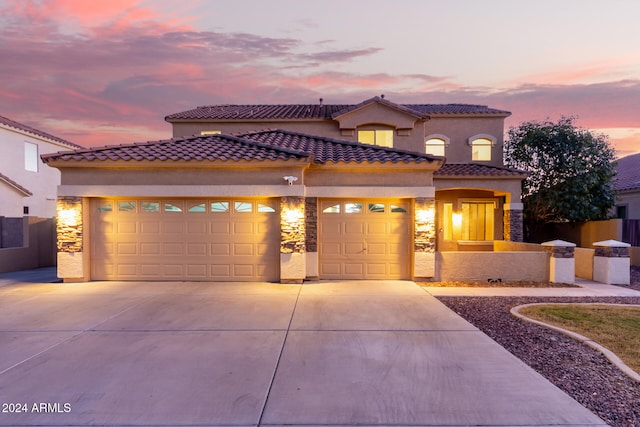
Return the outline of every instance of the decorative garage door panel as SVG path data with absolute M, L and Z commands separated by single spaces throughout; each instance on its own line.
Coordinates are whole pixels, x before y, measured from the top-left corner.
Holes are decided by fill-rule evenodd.
M 318 240 L 320 279 L 409 279 L 411 260 L 410 252 L 411 230 L 410 202 L 405 200 L 353 200 L 339 199 L 335 200 L 321 199 L 319 209 Z
M 96 280 L 130 280 L 275 281 L 279 279 L 279 220 L 277 200 L 150 200 L 94 199 L 92 203 L 91 258 L 92 278 Z

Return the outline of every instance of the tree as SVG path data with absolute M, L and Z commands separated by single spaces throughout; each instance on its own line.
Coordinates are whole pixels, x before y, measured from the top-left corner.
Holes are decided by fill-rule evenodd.
M 615 150 L 609 146 L 607 136 L 574 126 L 575 117 L 563 117 L 556 124 L 548 120 L 543 122 L 531 121 L 509 129 L 505 147 L 505 164 L 510 167 L 526 171 L 530 174 L 523 182 L 524 223 L 528 226 L 557 222 L 579 222 L 606 219 L 610 210 L 614 204 L 615 196 L 612 180 L 615 175 Z

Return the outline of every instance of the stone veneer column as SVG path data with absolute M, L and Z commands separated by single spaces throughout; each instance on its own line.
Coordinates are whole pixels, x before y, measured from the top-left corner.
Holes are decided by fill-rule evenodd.
M 550 282 L 557 283 L 566 283 L 571 284 L 575 283 L 575 261 L 574 254 L 576 245 L 572 243 L 560 240 L 551 241 L 542 243 L 543 248 L 544 247 L 546 252 L 550 253 Z
M 523 207 L 521 202 L 516 204 L 505 204 L 503 208 L 504 212 L 503 224 L 504 240 L 518 242 L 522 242 L 524 237 L 523 218 Z
M 613 240 L 608 240 L 592 243 L 595 248 L 593 271 L 593 278 L 595 281 L 607 284 L 630 285 L 630 256 L 629 252 L 631 244 Z
M 83 201 L 81 197 L 62 197 L 57 200 L 57 219 L 56 223 L 57 243 L 57 276 L 65 281 L 82 281 L 87 279 L 84 267 L 84 249 L 83 242 L 84 238 L 83 219 Z
M 294 196 L 286 196 L 281 198 L 281 219 L 280 266 L 280 279 L 281 283 L 302 283 L 306 275 L 306 253 L 305 210 L 305 202 L 304 197 Z
M 306 278 L 312 280 L 317 280 L 319 277 L 319 267 L 318 244 L 317 234 L 318 230 L 318 201 L 316 197 L 307 197 L 305 200 L 305 213 L 306 265 Z
M 414 280 L 425 279 L 430 279 L 436 277 L 436 264 L 435 260 L 436 240 L 435 209 L 435 199 L 422 197 L 414 199 L 414 267 L 413 276 Z

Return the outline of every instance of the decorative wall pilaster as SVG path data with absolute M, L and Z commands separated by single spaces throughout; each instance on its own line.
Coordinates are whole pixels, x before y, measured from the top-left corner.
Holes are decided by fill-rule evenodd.
M 433 253 L 436 249 L 436 236 L 435 213 L 435 199 L 429 198 L 416 198 L 414 204 L 414 252 L 424 252 Z
M 512 241 L 517 242 L 522 242 L 524 238 L 523 215 L 523 210 L 518 210 L 504 209 L 504 240 Z
M 57 240 L 57 252 L 75 253 L 83 251 L 83 231 L 82 208 L 82 198 L 78 197 L 62 197 L 57 200 L 57 220 L 56 224 Z
M 305 204 L 305 198 L 300 196 L 286 196 L 281 198 L 280 221 L 281 228 L 280 257 L 280 279 L 281 283 L 302 283 L 306 275 L 306 227 Z
M 57 276 L 67 282 L 80 281 L 89 280 L 88 271 L 85 267 L 85 253 L 84 242 L 83 199 L 80 197 L 60 197 L 57 202 L 57 219 L 56 223 L 57 243 Z
M 413 276 L 414 280 L 425 279 L 433 279 L 436 275 L 435 255 L 436 247 L 436 226 L 435 222 L 436 210 L 435 198 L 429 198 L 421 197 L 414 199 L 414 234 L 413 238 L 414 254 L 414 261 Z
M 305 216 L 305 202 L 304 197 L 292 196 L 287 196 L 281 198 L 281 236 L 280 253 L 304 253 L 306 249 Z

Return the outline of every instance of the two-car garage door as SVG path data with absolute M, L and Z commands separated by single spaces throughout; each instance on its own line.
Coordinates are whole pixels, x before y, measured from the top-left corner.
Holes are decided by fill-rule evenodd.
M 93 199 L 91 209 L 91 272 L 93 280 L 189 280 L 212 281 L 279 281 L 279 211 L 277 199 L 219 199 L 203 200 L 181 199 L 162 200 L 140 199 Z
M 91 203 L 91 277 L 95 280 L 184 280 L 207 281 L 280 281 L 280 226 L 279 199 L 123 199 L 93 199 Z M 409 279 L 411 262 L 411 225 L 410 204 L 409 200 L 371 199 L 319 199 L 318 204 L 318 265 L 320 279 Z

